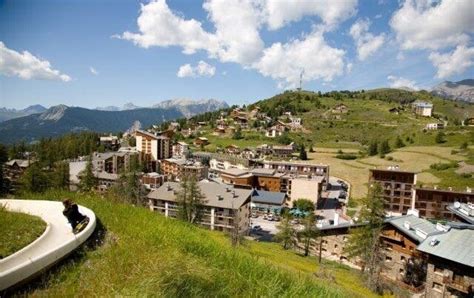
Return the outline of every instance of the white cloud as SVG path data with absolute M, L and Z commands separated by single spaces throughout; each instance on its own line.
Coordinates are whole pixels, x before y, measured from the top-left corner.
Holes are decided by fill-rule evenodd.
M 7 76 L 16 76 L 22 79 L 29 80 L 29 79 L 46 80 L 58 80 L 66 82 L 70 81 L 72 79 L 68 75 L 60 73 L 58 70 L 52 69 L 49 61 L 39 59 L 27 51 L 23 51 L 22 53 L 17 52 L 6 47 L 4 43 L 0 41 L 0 73 Z
M 90 72 L 94 75 L 98 75 L 99 73 L 98 72 L 94 67 L 90 66 L 89 68 Z
M 187 54 L 191 54 L 198 50 L 205 49 L 211 52 L 215 52 L 218 46 L 216 37 L 204 31 L 200 22 L 193 19 L 189 20 L 185 20 L 184 18 L 173 13 L 164 0 L 159 0 L 141 5 L 141 12 L 137 20 L 137 22 L 140 33 L 132 33 L 127 31 L 119 36 L 114 36 L 122 39 L 129 40 L 141 47 L 146 48 L 153 46 L 167 47 L 170 46 L 179 46 L 183 48 L 183 52 Z
M 385 34 L 374 35 L 368 31 L 370 26 L 370 20 L 361 20 L 356 21 L 351 27 L 350 30 L 350 34 L 356 43 L 358 56 L 358 60 L 364 60 L 377 51 L 383 44 L 385 40 Z
M 377 14 L 376 16 L 375 14 L 375 19 L 378 19 L 382 17 L 382 14 Z
M 468 47 L 463 45 L 459 45 L 452 53 L 441 54 L 437 52 L 431 53 L 429 56 L 429 58 L 435 67 L 437 67 L 437 72 L 436 77 L 439 78 L 444 79 L 456 74 L 461 74 L 470 67 L 474 65 L 474 47 Z
M 390 25 L 396 34 L 397 38 L 403 49 L 439 49 L 467 42 L 469 39 L 468 33 L 474 33 L 474 1 L 466 0 L 445 0 L 441 1 L 423 0 L 406 0 L 398 11 L 394 13 L 390 21 Z
M 264 6 L 264 12 L 267 24 L 270 30 L 280 29 L 290 22 L 301 20 L 304 16 L 319 16 L 326 26 L 332 27 L 356 14 L 357 10 L 357 0 L 342 0 L 334 1 L 330 0 L 316 1 L 293 1 L 271 0 L 266 0 Z
M 279 86 L 283 88 L 293 88 L 298 86 L 301 71 L 304 70 L 304 81 L 309 81 L 319 79 L 326 81 L 331 81 L 334 77 L 343 73 L 344 69 L 344 59 L 345 51 L 340 49 L 330 47 L 324 39 L 322 30 L 316 30 L 304 37 L 285 44 L 275 43 L 270 47 L 264 50 L 262 59 L 253 65 L 262 74 L 279 81 Z
M 164 0 L 157 0 L 141 6 L 140 14 L 137 20 L 138 33 L 126 32 L 114 37 L 131 41 L 141 47 L 147 48 L 152 46 L 165 47 L 173 46 L 182 47 L 184 54 L 192 54 L 199 50 L 205 51 L 210 58 L 217 59 L 221 62 L 232 62 L 240 64 L 245 68 L 254 68 L 264 75 L 283 82 L 288 85 L 294 85 L 295 75 L 299 78 L 300 71 L 304 67 L 306 72 L 305 80 L 313 80 L 317 79 L 330 80 L 335 76 L 343 73 L 345 52 L 329 46 L 324 39 L 323 33 L 333 28 L 356 13 L 357 0 L 349 0 L 333 1 L 327 0 L 315 2 L 307 1 L 290 2 L 274 0 L 262 0 L 258 1 L 244 0 L 206 0 L 202 7 L 208 12 L 208 19 L 214 26 L 214 32 L 204 30 L 201 22 L 193 19 L 187 19 L 183 16 L 172 11 Z M 259 32 L 266 26 L 273 31 L 293 21 L 299 20 L 304 16 L 318 16 L 322 21 L 314 27 L 314 32 L 300 39 L 285 44 L 275 43 L 266 48 Z M 178 72 L 178 76 L 195 76 L 198 72 L 190 65 L 183 65 Z M 291 58 L 292 61 L 275 59 L 278 56 Z
M 418 90 L 421 89 L 417 86 L 416 82 L 411 80 L 400 77 L 390 75 L 386 78 L 390 81 L 390 87 L 395 88 L 409 88 L 414 90 Z
M 348 74 L 352 72 L 353 67 L 353 63 L 347 63 L 346 68 L 346 73 L 348 73 Z
M 177 76 L 181 78 L 190 77 L 203 77 L 201 76 L 211 77 L 215 75 L 216 68 L 202 60 L 198 62 L 198 64 L 194 67 L 193 67 L 189 64 L 182 65 L 179 69 L 177 73 Z
M 208 11 L 210 20 L 214 23 L 216 30 L 214 35 L 218 42 L 219 49 L 217 51 L 218 58 L 223 62 L 234 62 L 242 64 L 246 66 L 258 59 L 264 47 L 264 44 L 260 37 L 259 31 L 261 24 L 261 12 L 256 5 L 257 2 L 249 0 L 229 0 L 225 1 L 215 0 L 208 0 L 203 4 L 203 8 Z

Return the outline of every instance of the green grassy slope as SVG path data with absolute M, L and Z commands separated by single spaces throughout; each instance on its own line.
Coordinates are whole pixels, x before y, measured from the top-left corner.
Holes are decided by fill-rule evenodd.
M 45 231 L 46 223 L 37 217 L 21 213 L 9 212 L 0 207 L 0 259 L 4 258 L 10 255 L 31 243 L 41 235 Z
M 474 117 L 474 105 L 465 103 L 448 101 L 431 95 L 424 91 L 414 92 L 392 89 L 377 89 L 364 92 L 352 93 L 344 93 L 338 92 L 330 93 L 325 96 L 312 92 L 305 91 L 297 92 L 286 92 L 265 100 L 260 101 L 251 106 L 259 106 L 265 112 L 290 110 L 302 117 L 304 127 L 308 129 L 307 133 L 292 135 L 294 139 L 300 142 L 313 142 L 321 146 L 326 147 L 357 148 L 356 144 L 365 145 L 373 139 L 389 139 L 393 142 L 396 137 L 400 136 L 404 139 L 410 137 L 415 145 L 434 145 L 434 132 L 422 132 L 427 123 L 436 122 L 436 119 L 415 116 L 408 106 L 404 105 L 419 99 L 434 103 L 434 115 L 441 120 L 448 120 L 447 139 L 445 146 L 454 146 L 460 144 L 474 132 L 473 128 L 453 126 L 467 117 Z M 349 109 L 349 113 L 338 115 L 331 112 L 332 108 L 339 104 L 345 104 Z M 398 114 L 390 113 L 389 109 L 403 107 Z
M 103 244 L 94 249 L 88 249 L 76 254 L 76 258 L 61 265 L 42 286 L 31 289 L 26 292 L 35 296 L 73 296 L 79 294 L 83 296 L 99 295 L 156 296 L 188 297 L 192 296 L 221 297 L 235 296 L 244 297 L 269 296 L 282 297 L 370 297 L 375 295 L 364 288 L 358 272 L 334 263 L 327 263 L 326 267 L 334 277 L 335 281 L 317 278 L 313 273 L 317 270 L 317 261 L 313 258 L 304 258 L 290 251 L 284 251 L 277 244 L 249 242 L 235 249 L 231 248 L 229 239 L 222 233 L 209 231 L 158 215 L 145 209 L 117 203 L 97 196 L 55 192 L 51 192 L 43 195 L 27 195 L 32 199 L 58 199 L 68 196 L 78 203 L 93 209 L 107 231 Z

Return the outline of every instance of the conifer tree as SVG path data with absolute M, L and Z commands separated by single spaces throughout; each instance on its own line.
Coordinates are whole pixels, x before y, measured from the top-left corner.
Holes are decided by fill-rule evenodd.
M 283 248 L 286 250 L 290 248 L 294 245 L 295 241 L 296 232 L 290 221 L 290 217 L 289 216 L 285 216 L 282 220 L 277 226 L 278 231 L 274 237 L 275 241 L 276 241 L 282 244 Z
M 383 264 L 383 248 L 382 243 L 379 238 L 383 227 L 384 218 L 385 214 L 384 209 L 384 200 L 382 196 L 383 190 L 379 182 L 370 186 L 368 196 L 362 200 L 362 206 L 359 218 L 359 222 L 363 224 L 361 227 L 354 228 L 351 232 L 348 243 L 345 249 L 348 254 L 349 258 L 359 257 L 363 265 L 362 270 L 367 277 L 367 285 L 373 290 L 380 291 L 381 282 L 380 281 L 380 274 Z
M 201 218 L 204 209 L 205 197 L 202 193 L 200 189 L 195 176 L 191 175 L 184 175 L 180 184 L 181 188 L 177 195 L 176 200 L 179 207 L 178 217 L 183 220 L 194 224 L 199 222 Z
M 79 188 L 84 191 L 90 191 L 94 189 L 97 185 L 98 183 L 97 179 L 94 175 L 93 170 L 92 160 L 92 156 L 89 156 L 86 166 L 85 170 L 81 172 L 81 176 L 82 176 L 79 184 Z

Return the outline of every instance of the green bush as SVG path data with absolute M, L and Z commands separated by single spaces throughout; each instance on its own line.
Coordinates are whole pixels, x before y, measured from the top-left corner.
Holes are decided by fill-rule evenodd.
M 353 160 L 357 159 L 357 155 L 348 153 L 344 153 L 342 154 L 337 154 L 335 157 L 339 159 L 348 160 Z
M 458 163 L 453 161 L 454 162 L 444 163 L 437 163 L 430 165 L 430 169 L 437 170 L 437 171 L 441 171 L 446 170 L 452 168 L 456 168 L 458 167 Z

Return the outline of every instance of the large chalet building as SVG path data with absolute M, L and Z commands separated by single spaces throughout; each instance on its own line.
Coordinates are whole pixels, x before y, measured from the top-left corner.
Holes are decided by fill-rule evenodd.
M 238 228 L 238 233 L 242 235 L 247 234 L 250 226 L 250 206 L 252 190 L 246 189 L 239 189 L 209 181 L 198 181 L 198 185 L 204 197 L 204 206 L 203 215 L 199 224 L 212 230 L 231 232 Z M 153 211 L 159 212 L 168 217 L 177 218 L 179 210 L 177 201 L 177 197 L 181 189 L 180 184 L 175 182 L 166 182 L 165 184 L 149 193 L 147 197 L 149 201 L 149 208 Z

